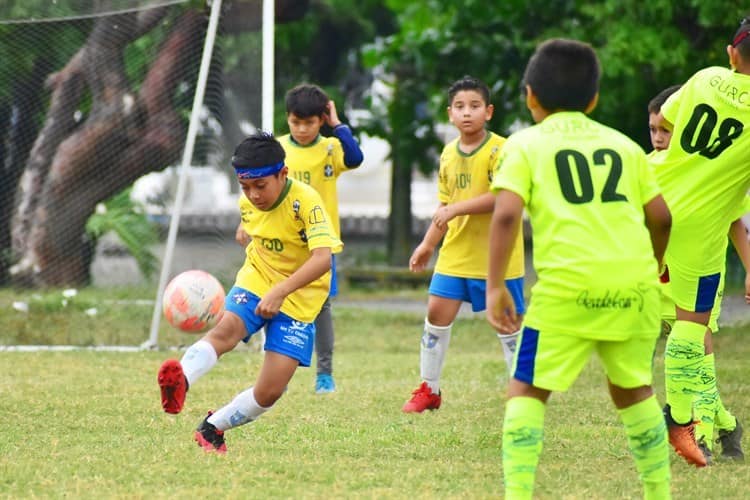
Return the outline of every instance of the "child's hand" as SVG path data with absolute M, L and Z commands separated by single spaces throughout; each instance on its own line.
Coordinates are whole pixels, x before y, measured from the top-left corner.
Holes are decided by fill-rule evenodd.
M 486 317 L 488 321 L 495 330 L 502 334 L 510 334 L 520 330 L 520 323 L 512 296 L 505 285 L 497 288 L 487 288 L 486 295 Z
M 262 297 L 255 310 L 255 314 L 267 319 L 270 319 L 278 313 L 286 295 L 282 289 L 278 286 L 274 286 Z
M 424 270 L 432 255 L 434 250 L 428 246 L 421 243 L 414 251 L 410 258 L 409 263 L 409 267 L 410 271 L 415 272 L 419 272 Z
M 250 235 L 243 229 L 241 225 L 239 225 L 236 230 L 235 239 L 242 247 L 246 247 L 250 243 L 251 239 Z
M 327 104 L 327 110 L 324 116 L 327 124 L 332 127 L 335 127 L 341 124 L 341 122 L 337 114 L 336 107 L 334 101 L 329 100 Z
M 451 205 L 445 205 L 437 209 L 432 218 L 433 223 L 440 229 L 445 229 L 449 221 L 453 219 L 457 215 Z

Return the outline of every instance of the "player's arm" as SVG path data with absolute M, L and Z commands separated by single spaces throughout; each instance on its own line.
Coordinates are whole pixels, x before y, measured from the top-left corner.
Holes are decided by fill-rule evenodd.
M 235 240 L 244 248 L 250 243 L 251 239 L 250 235 L 246 232 L 242 226 L 242 223 L 239 223 L 235 233 Z
M 447 231 L 447 226 L 439 227 L 436 225 L 433 218 L 420 244 L 416 247 L 409 260 L 409 269 L 414 272 L 423 271 L 433 254 L 435 249 L 446 233 Z M 442 203 L 438 209 L 438 211 L 446 205 Z
M 644 205 L 645 223 L 649 231 L 654 255 L 659 265 L 659 271 L 662 267 L 664 254 L 668 242 L 671 229 L 671 214 L 667 205 L 662 195 L 658 195 Z
M 325 115 L 326 123 L 332 127 L 334 136 L 338 139 L 341 144 L 343 152 L 343 157 L 344 165 L 350 169 L 356 168 L 362 164 L 364 158 L 360 147 L 353 135 L 350 127 L 340 121 L 336 109 L 335 104 L 332 100 L 327 103 L 327 111 Z
M 255 313 L 265 318 L 269 318 L 278 313 L 283 302 L 286 297 L 293 292 L 309 284 L 324 275 L 331 267 L 331 259 L 332 251 L 330 247 L 320 247 L 312 250 L 309 258 L 292 274 L 287 278 L 273 286 L 261 299 L 256 308 Z
M 489 213 L 493 211 L 495 200 L 494 193 L 488 192 L 470 199 L 459 201 L 455 203 L 445 205 L 439 208 L 433 216 L 433 223 L 440 228 L 447 227 L 448 222 L 457 216 L 485 213 Z
M 734 221 L 730 227 L 729 236 L 746 272 L 745 283 L 745 297 L 746 303 L 750 304 L 750 242 L 748 242 L 747 228 L 741 218 Z
M 505 285 L 505 277 L 517 234 L 521 226 L 524 204 L 523 199 L 517 194 L 508 190 L 500 190 L 496 198 L 489 230 L 489 252 L 488 273 L 486 287 L 486 317 L 490 324 L 498 331 L 502 333 L 512 333 L 518 331 L 519 325 L 513 300 Z

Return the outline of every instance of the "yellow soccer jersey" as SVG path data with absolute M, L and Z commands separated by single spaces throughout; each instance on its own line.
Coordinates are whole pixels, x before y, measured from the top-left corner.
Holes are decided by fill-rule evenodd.
M 657 265 L 646 226 L 643 207 L 660 193 L 642 149 L 624 135 L 593 120 L 579 112 L 557 112 L 536 125 L 512 135 L 504 146 L 492 186 L 493 191 L 505 189 L 516 193 L 523 199 L 530 218 L 534 240 L 533 257 L 538 280 L 532 289 L 529 308 L 524 322 L 534 328 L 596 339 L 623 339 L 638 335 L 657 335 L 659 326 L 659 294 L 657 282 Z
M 305 184 L 289 179 L 278 200 L 270 210 L 259 210 L 242 194 L 239 199 L 242 228 L 253 238 L 246 249 L 246 260 L 237 274 L 235 285 L 244 288 L 261 297 L 274 285 L 286 279 L 308 260 L 313 249 L 329 247 L 334 251 L 340 251 L 343 245 L 333 232 L 331 221 L 317 192 Z M 320 278 L 288 295 L 281 306 L 281 311 L 296 320 L 310 323 L 316 318 L 329 293 L 331 275 L 330 270 Z
M 669 147 L 663 153 L 650 159 L 672 215 L 672 229 L 666 257 L 667 262 L 674 262 L 687 272 L 696 276 L 707 275 L 722 271 L 728 229 L 735 211 L 750 186 L 750 131 L 744 131 L 744 125 L 750 123 L 750 76 L 738 73 L 726 68 L 710 67 L 695 74 L 661 106 L 665 118 L 675 126 Z
M 291 135 L 287 134 L 278 139 L 286 153 L 285 163 L 288 167 L 290 177 L 312 186 L 320 195 L 331 218 L 331 223 L 336 237 L 340 239 L 340 225 L 338 209 L 337 179 L 341 174 L 349 169 L 344 163 L 343 150 L 339 140 L 335 137 L 326 137 L 320 136 L 312 143 L 303 147 L 292 139 Z
M 488 192 L 494 168 L 505 139 L 489 131 L 484 142 L 475 150 L 469 154 L 461 152 L 458 147 L 459 139 L 455 139 L 445 146 L 441 155 L 438 180 L 438 194 L 440 203 L 449 204 L 474 198 Z M 438 273 L 456 277 L 486 279 L 487 275 L 489 242 L 489 225 L 492 214 L 488 213 L 457 216 L 448 223 L 448 230 L 441 246 L 435 268 Z M 524 273 L 523 235 L 519 234 L 514 247 L 506 279 L 522 277 Z

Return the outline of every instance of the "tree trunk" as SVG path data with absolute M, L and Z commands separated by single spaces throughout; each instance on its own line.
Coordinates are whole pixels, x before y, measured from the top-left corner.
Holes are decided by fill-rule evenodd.
M 148 172 L 164 168 L 179 157 L 186 127 L 172 102 L 177 86 L 194 73 L 204 37 L 195 34 L 205 32 L 206 18 L 203 12 L 187 11 L 179 18 L 152 65 L 137 96 L 131 91 L 126 77 L 123 53 L 127 45 L 157 24 L 160 17 L 126 14 L 98 19 L 86 43 L 64 68 L 48 80 L 52 90 L 52 101 L 42 133 L 38 137 L 28 160 L 19 191 L 20 199 L 13 222 L 13 250 L 18 259 L 13 276 L 14 282 L 21 285 L 48 286 L 82 285 L 89 281 L 85 225 L 97 204 L 120 191 Z M 86 87 L 91 93 L 91 112 L 80 126 L 72 119 Z
M 403 135 L 410 133 L 408 124 L 411 120 L 411 108 L 406 109 L 397 107 L 401 100 L 397 94 L 403 90 L 399 81 L 396 85 L 393 101 L 394 105 L 390 111 L 392 129 L 391 140 L 391 155 L 392 165 L 391 188 L 391 211 L 389 215 L 388 238 L 388 261 L 390 265 L 397 266 L 408 265 L 408 260 L 412 251 L 412 228 L 411 195 L 412 167 L 408 155 L 403 152 L 405 146 L 402 142 Z

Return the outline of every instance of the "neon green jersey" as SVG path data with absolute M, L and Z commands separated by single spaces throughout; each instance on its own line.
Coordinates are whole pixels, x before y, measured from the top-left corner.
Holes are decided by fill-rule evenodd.
M 471 153 L 463 153 L 459 148 L 459 138 L 455 139 L 446 145 L 441 154 L 438 178 L 438 198 L 441 203 L 450 204 L 471 199 L 488 193 L 493 171 L 505 139 L 491 132 L 487 132 L 484 142 Z M 467 278 L 486 279 L 489 243 L 489 224 L 492 213 L 484 213 L 458 216 L 451 220 L 436 262 L 435 271 L 441 274 Z M 519 234 L 514 247 L 506 279 L 522 277 L 524 272 L 523 235 Z
M 337 179 L 342 173 L 348 170 L 344 162 L 343 150 L 339 141 L 336 137 L 324 137 L 319 135 L 317 139 L 309 145 L 301 146 L 292 139 L 290 133 L 279 138 L 286 154 L 285 163 L 289 169 L 289 176 L 313 187 L 320 195 L 331 218 L 331 223 L 336 237 L 340 239 L 340 225 L 338 208 Z
M 507 189 L 523 198 L 532 225 L 534 266 L 539 279 L 533 288 L 525 323 L 541 330 L 549 330 L 597 339 L 622 339 L 637 335 L 656 335 L 659 323 L 659 294 L 657 284 L 657 265 L 646 226 L 643 206 L 659 194 L 659 189 L 641 148 L 624 135 L 593 120 L 579 112 L 559 112 L 548 116 L 543 122 L 512 135 L 504 146 L 492 186 L 493 190 Z
M 305 184 L 288 179 L 285 187 L 276 203 L 268 210 L 259 210 L 242 194 L 239 199 L 242 228 L 253 238 L 246 249 L 246 260 L 237 274 L 235 285 L 244 288 L 261 297 L 274 285 L 292 275 L 310 257 L 312 249 L 328 247 L 339 252 L 343 245 L 333 232 L 330 219 L 317 192 Z M 281 311 L 296 320 L 306 322 L 314 321 L 329 293 L 331 275 L 330 270 L 321 277 L 287 296 L 281 307 Z
M 665 118 L 674 125 L 672 140 L 664 153 L 651 158 L 657 178 L 673 217 L 671 235 L 666 257 L 667 263 L 674 261 L 683 269 L 697 276 L 707 275 L 722 271 L 728 228 L 750 185 L 750 133 L 744 130 L 744 124 L 750 123 L 750 76 L 719 67 L 710 67 L 695 74 L 661 106 Z

